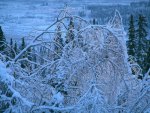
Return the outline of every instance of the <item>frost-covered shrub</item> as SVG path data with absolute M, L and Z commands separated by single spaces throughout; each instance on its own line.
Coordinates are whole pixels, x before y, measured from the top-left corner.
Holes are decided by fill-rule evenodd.
M 150 81 L 148 76 L 149 72 L 146 75 L 143 80 L 139 80 L 131 74 L 131 69 L 132 65 L 127 60 L 128 57 L 126 47 L 125 35 L 120 14 L 117 10 L 114 17 L 107 25 L 90 25 L 83 19 L 77 16 L 72 16 L 68 14 L 67 9 L 64 9 L 59 15 L 56 21 L 49 27 L 35 36 L 26 47 L 15 56 L 15 58 L 9 61 L 0 61 L 0 86 L 1 90 L 0 95 L 0 108 L 1 112 L 14 112 L 18 113 L 23 112 L 42 113 L 40 112 L 52 113 L 50 112 L 59 113 L 119 113 L 138 113 L 146 111 L 150 107 L 149 94 Z M 51 27 L 58 27 L 58 24 L 62 26 L 62 30 L 55 32 L 51 32 Z M 58 40 L 62 35 L 62 38 L 67 37 L 67 41 Z M 68 23 L 70 24 L 66 29 L 66 27 Z M 54 40 L 49 37 L 55 37 Z M 24 67 L 20 66 L 24 63 Z

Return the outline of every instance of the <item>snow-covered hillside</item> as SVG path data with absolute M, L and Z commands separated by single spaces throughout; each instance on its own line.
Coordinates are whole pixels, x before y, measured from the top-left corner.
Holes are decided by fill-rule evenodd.
M 8 38 L 12 38 L 19 39 L 26 36 L 30 35 L 33 31 L 34 32 L 38 30 L 41 30 L 47 26 L 50 23 L 56 19 L 56 15 L 57 15 L 59 10 L 63 8 L 64 8 L 65 4 L 69 4 L 68 5 L 72 14 L 78 14 L 84 12 L 86 13 L 86 17 L 85 18 L 89 20 L 95 18 L 95 14 L 97 19 L 100 20 L 106 19 L 104 22 L 102 21 L 99 22 L 102 23 L 106 22 L 108 19 L 109 11 L 112 13 L 118 6 L 114 6 L 116 7 L 114 8 L 105 12 L 107 14 L 101 16 L 101 14 L 93 12 L 92 12 L 91 8 L 89 11 L 85 10 L 86 7 L 90 5 L 111 5 L 120 4 L 129 5 L 130 2 L 137 2 L 142 0 L 133 0 L 123 1 L 125 0 L 120 1 L 116 0 L 117 1 L 111 0 L 107 1 L 103 0 L 93 0 L 95 1 L 87 0 L 83 0 L 79 2 L 79 0 L 28 0 L 30 1 L 18 0 L 13 1 L 11 0 L 1 0 L 0 3 L 0 27 L 1 25 L 3 29 L 6 37 Z M 105 8 L 101 8 L 101 9 L 105 10 Z M 127 11 L 123 11 L 121 12 L 125 12 Z M 127 24 L 127 20 L 126 23 L 124 24 Z M 100 17 L 98 16 L 99 14 L 100 16 Z

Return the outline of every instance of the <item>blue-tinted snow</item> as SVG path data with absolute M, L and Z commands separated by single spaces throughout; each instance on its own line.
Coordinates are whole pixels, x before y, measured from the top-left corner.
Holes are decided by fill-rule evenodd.
M 96 0 L 93 1 L 89 0 L 0 0 L 0 26 L 2 26 L 4 32 L 6 37 L 9 38 L 14 38 L 19 39 L 30 34 L 32 32 L 36 30 L 38 30 L 45 29 L 56 17 L 61 8 L 62 9 L 67 2 L 71 8 L 71 12 L 75 14 L 76 13 L 79 11 L 83 10 L 83 7 L 87 4 L 104 4 L 102 5 L 109 4 L 116 4 L 120 3 L 123 4 L 127 4 L 131 2 L 129 1 L 142 1 L 140 0 Z

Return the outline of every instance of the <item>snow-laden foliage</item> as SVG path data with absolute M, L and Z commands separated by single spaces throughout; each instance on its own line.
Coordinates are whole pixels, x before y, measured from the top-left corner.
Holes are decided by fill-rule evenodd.
M 15 53 L 15 57 L 8 60 L 6 60 L 4 55 L 0 54 L 1 61 L 0 62 L 0 87 L 1 91 L 0 100 L 0 112 L 9 112 L 24 113 L 29 112 L 36 113 L 47 112 L 45 113 L 60 112 L 64 113 L 68 112 L 75 113 L 138 113 L 144 112 L 150 108 L 150 83 L 149 72 L 144 75 L 142 80 L 139 79 L 131 74 L 131 70 L 135 70 L 136 75 L 142 74 L 134 68 L 135 65 L 133 61 L 128 62 L 128 57 L 126 47 L 125 34 L 122 23 L 122 18 L 117 10 L 114 17 L 107 25 L 91 25 L 83 19 L 77 16 L 73 16 L 68 12 L 68 8 L 66 8 L 60 12 L 55 22 L 42 31 L 36 32 L 34 36 L 30 34 L 29 39 L 33 39 L 22 50 Z M 57 29 L 54 31 L 51 29 Z
M 14 86 L 15 81 L 14 77 L 8 74 L 8 71 L 5 66 L 4 63 L 1 62 L 1 59 L 0 61 L 0 90 L 1 88 L 0 93 L 0 111 L 3 112 L 7 113 L 14 112 L 22 112 L 28 110 L 34 105 L 33 103 L 28 101 L 26 98 L 22 97 L 20 93 L 16 90 L 15 91 L 13 84 Z

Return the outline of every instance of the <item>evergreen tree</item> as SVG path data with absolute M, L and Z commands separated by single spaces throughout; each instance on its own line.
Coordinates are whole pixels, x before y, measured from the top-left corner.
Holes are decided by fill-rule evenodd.
M 137 36 L 138 40 L 137 38 L 137 51 L 136 49 L 137 55 L 137 61 L 139 65 L 143 68 L 143 69 L 144 74 L 146 70 L 145 67 L 146 69 L 146 64 L 147 50 L 147 41 L 146 37 L 147 35 L 147 31 L 146 30 L 148 25 L 147 24 L 146 18 L 142 15 L 140 14 L 138 19 L 138 23 Z
M 32 61 L 33 60 L 32 53 L 31 55 L 32 48 L 30 48 L 32 47 L 28 48 L 27 52 L 27 56 L 28 60 Z M 33 65 L 27 62 L 26 65 L 28 67 L 29 71 L 31 71 L 33 66 L 31 66 Z
M 32 48 L 32 60 L 33 62 L 37 62 L 37 58 L 35 48 Z M 37 66 L 35 63 L 33 66 L 34 69 L 38 67 Z
M 135 56 L 135 47 L 136 43 L 135 40 L 136 42 L 135 35 L 135 31 L 134 22 L 134 18 L 132 14 L 130 17 L 129 27 L 128 32 L 128 34 L 129 38 L 127 46 L 128 46 L 128 54 L 134 56 Z
M 74 30 L 74 25 L 73 18 L 71 18 L 70 21 L 68 31 L 66 37 L 66 44 L 67 44 L 72 41 L 73 41 L 75 36 L 74 33 L 73 28 Z
M 96 23 L 96 19 L 94 17 L 93 21 L 93 25 L 97 24 Z
M 11 58 L 14 58 L 14 54 L 13 47 L 13 41 L 11 37 L 10 41 L 10 45 L 11 49 L 10 47 L 10 53 L 9 53 Z
M 23 50 L 24 49 L 26 45 L 25 44 L 25 40 L 23 36 L 21 46 L 21 50 Z
M 0 51 L 4 51 L 5 47 L 5 41 L 6 41 L 1 27 L 0 25 Z
M 23 36 L 22 40 L 21 47 L 20 47 L 22 51 L 24 49 L 26 45 L 25 44 L 25 40 Z M 26 67 L 26 63 L 25 62 L 21 62 L 21 67 L 24 68 Z M 25 55 L 22 56 L 22 58 L 25 58 L 27 56 L 27 52 L 23 54 Z
M 28 48 L 27 52 L 27 56 L 29 60 L 32 60 L 31 51 L 32 51 L 31 47 L 29 48 Z
M 17 42 L 15 41 L 14 47 L 14 51 L 17 53 L 18 53 Z
M 11 37 L 10 42 L 10 46 L 13 47 L 13 41 Z
M 146 72 L 149 70 L 150 66 L 150 40 L 147 40 L 147 55 L 145 61 L 146 62 L 145 71 Z
M 62 55 L 63 43 L 62 35 L 61 31 L 61 27 L 62 26 L 58 25 L 56 31 L 56 35 L 54 39 L 54 49 L 55 53 L 56 53 L 54 57 L 56 57 L 53 59 L 57 59 Z

